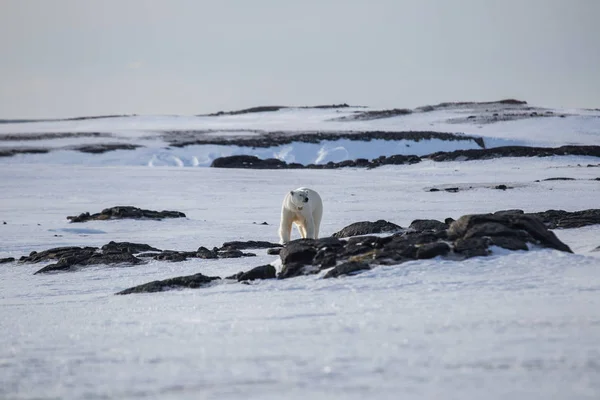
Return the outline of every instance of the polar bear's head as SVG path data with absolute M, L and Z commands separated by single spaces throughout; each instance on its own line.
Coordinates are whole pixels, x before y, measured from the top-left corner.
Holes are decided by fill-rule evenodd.
M 296 206 L 300 208 L 304 207 L 309 200 L 308 193 L 308 191 L 304 190 L 294 190 L 290 192 L 290 199 L 292 203 Z

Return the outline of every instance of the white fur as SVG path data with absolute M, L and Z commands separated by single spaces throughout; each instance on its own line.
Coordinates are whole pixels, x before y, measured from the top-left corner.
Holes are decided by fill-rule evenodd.
M 320 225 L 322 217 L 323 209 L 322 199 L 318 193 L 311 189 L 302 187 L 287 193 L 283 201 L 281 212 L 281 219 L 279 231 L 280 243 L 284 244 L 290 241 L 292 227 L 292 223 L 296 224 L 302 238 L 318 239 Z

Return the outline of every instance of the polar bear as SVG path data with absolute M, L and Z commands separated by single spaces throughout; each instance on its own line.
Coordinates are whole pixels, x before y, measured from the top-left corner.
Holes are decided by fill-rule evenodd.
M 318 239 L 319 229 L 323 211 L 322 199 L 318 193 L 312 189 L 301 187 L 286 194 L 282 204 L 280 228 L 279 229 L 280 243 L 285 244 L 290 241 L 292 227 L 292 223 L 295 223 L 302 238 Z

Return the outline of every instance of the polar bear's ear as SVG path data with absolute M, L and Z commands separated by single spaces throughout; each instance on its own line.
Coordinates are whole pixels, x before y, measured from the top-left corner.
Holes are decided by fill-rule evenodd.
M 292 191 L 294 190 L 290 191 L 290 195 L 294 196 L 292 195 L 294 195 L 294 191 Z

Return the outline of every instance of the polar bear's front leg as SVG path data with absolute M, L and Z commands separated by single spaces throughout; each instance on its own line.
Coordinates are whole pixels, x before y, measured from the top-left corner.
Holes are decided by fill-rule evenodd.
M 281 218 L 279 230 L 280 244 L 285 244 L 289 242 L 291 237 L 292 223 L 292 219 L 288 212 L 284 208 L 281 214 Z
M 296 225 L 302 239 L 307 237 L 307 233 L 304 224 L 300 222 L 297 222 Z
M 305 238 L 312 239 L 316 239 L 316 234 L 314 221 L 311 215 L 305 219 L 304 229 L 305 229 L 306 234 Z

